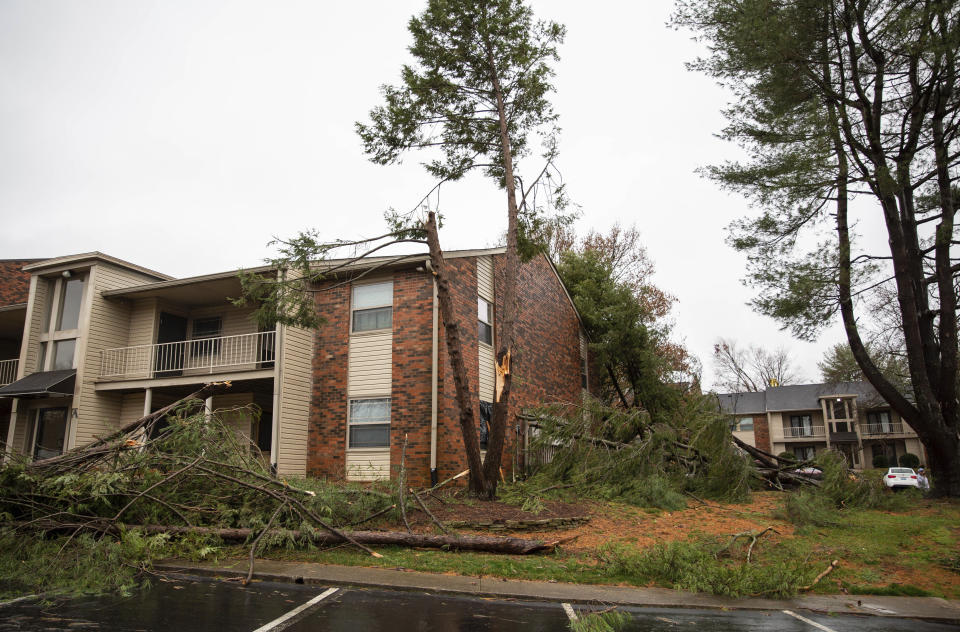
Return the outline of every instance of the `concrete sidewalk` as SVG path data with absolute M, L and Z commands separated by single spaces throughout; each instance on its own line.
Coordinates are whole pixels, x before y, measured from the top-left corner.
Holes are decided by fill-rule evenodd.
M 960 601 L 929 597 L 902 597 L 839 595 L 812 595 L 788 599 L 743 598 L 733 599 L 698 593 L 691 593 L 659 588 L 644 588 L 507 580 L 495 578 L 436 574 L 393 569 L 339 566 L 310 563 L 257 560 L 254 577 L 259 580 L 313 584 L 373 587 L 490 597 L 595 604 L 612 604 L 628 606 L 756 610 L 805 610 L 820 613 L 854 614 L 914 619 L 960 624 Z M 248 569 L 247 559 L 218 564 L 194 563 L 172 560 L 156 565 L 157 570 L 215 577 L 245 577 Z

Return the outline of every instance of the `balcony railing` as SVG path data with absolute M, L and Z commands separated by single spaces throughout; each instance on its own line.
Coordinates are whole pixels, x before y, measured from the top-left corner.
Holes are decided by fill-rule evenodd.
M 888 422 L 890 423 L 870 424 L 861 424 L 861 434 L 867 435 L 902 434 L 904 430 L 902 422 Z
M 6 360 L 0 361 L 0 386 L 6 385 L 16 381 L 19 359 L 12 359 L 10 360 Z
M 227 371 L 254 370 L 270 368 L 275 359 L 275 331 L 257 333 L 109 349 L 102 351 L 100 378 L 109 380 L 142 379 L 199 375 Z
M 825 437 L 825 427 L 822 425 L 815 425 L 811 426 L 783 426 L 784 438 L 822 437 Z

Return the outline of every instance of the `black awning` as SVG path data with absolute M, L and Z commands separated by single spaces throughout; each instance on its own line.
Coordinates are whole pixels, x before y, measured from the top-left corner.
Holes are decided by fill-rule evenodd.
M 33 373 L 17 381 L 0 388 L 0 397 L 38 398 L 56 396 L 72 396 L 74 392 L 76 369 Z

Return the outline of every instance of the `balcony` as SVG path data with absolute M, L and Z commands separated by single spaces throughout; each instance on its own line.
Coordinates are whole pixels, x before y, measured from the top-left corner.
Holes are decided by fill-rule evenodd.
M 19 359 L 12 359 L 10 360 L 6 360 L 0 361 L 0 387 L 11 383 L 16 382 Z
M 100 379 L 105 381 L 147 379 L 202 375 L 229 372 L 261 370 L 271 368 L 275 359 L 275 331 L 265 332 L 109 349 L 102 351 L 101 358 Z
M 784 438 L 800 438 L 821 437 L 825 437 L 825 427 L 822 425 L 814 425 L 812 426 L 784 426 L 783 428 Z
M 860 428 L 862 436 L 872 436 L 894 434 L 900 434 L 904 433 L 904 430 L 902 422 L 888 422 L 890 423 L 870 424 L 861 424 Z

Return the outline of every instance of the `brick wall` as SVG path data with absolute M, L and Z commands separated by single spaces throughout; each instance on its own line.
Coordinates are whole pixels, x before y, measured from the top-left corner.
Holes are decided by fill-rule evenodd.
M 30 274 L 23 271 L 22 267 L 38 260 L 30 259 L 26 260 L 0 260 L 0 307 L 23 303 L 27 303 L 30 281 Z
M 771 444 L 768 419 L 766 415 L 753 415 L 755 442 L 755 447 L 767 452 L 771 452 Z
M 307 475 L 339 479 L 345 478 L 345 465 L 349 323 L 350 286 L 342 286 L 335 289 L 319 292 L 315 294 L 318 313 L 325 321 L 317 330 L 314 348 L 313 367 L 313 383 L 308 432 Z
M 513 357 L 514 387 L 508 418 L 509 424 L 503 459 L 505 473 L 510 471 L 514 459 L 516 414 L 525 408 L 544 402 L 580 400 L 579 321 L 547 259 L 539 257 L 521 267 L 519 294 L 520 313 L 516 327 L 516 349 Z M 400 462 L 400 450 L 407 435 L 406 463 L 408 479 L 412 485 L 426 485 L 430 479 L 431 366 L 433 285 L 431 275 L 409 269 L 394 272 L 393 348 L 391 420 L 391 468 L 394 475 Z M 340 479 L 345 475 L 349 317 L 350 286 L 346 285 L 335 290 L 317 293 L 317 309 L 326 322 L 318 331 L 313 364 L 314 381 L 309 430 L 308 475 Z M 441 322 L 439 336 L 437 465 L 440 481 L 467 469 L 452 376 Z M 478 402 L 478 346 L 476 257 L 448 259 L 454 309 L 457 317 L 473 402 Z M 495 317 L 496 336 L 500 336 L 503 284 L 503 255 L 494 259 L 497 301 Z
M 392 354 L 393 364 L 391 402 L 391 469 L 395 473 L 401 462 L 401 449 L 406 435 L 405 465 L 409 482 L 413 485 L 420 486 L 429 484 L 430 456 L 432 346 L 432 321 L 433 297 L 431 276 L 423 272 L 409 270 L 395 272 L 394 279 L 393 341 Z

